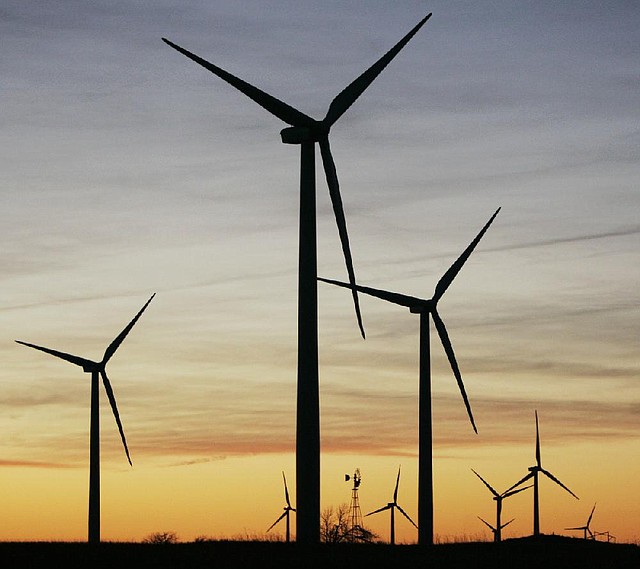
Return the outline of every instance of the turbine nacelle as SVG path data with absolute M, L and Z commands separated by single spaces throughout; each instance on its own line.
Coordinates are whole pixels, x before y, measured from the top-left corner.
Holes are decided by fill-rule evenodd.
M 419 314 L 428 313 L 432 312 L 436 303 L 432 300 L 428 300 L 430 301 L 426 301 L 422 304 L 411 306 L 409 309 L 410 313 L 415 314 Z
M 280 133 L 283 144 L 293 144 L 314 143 L 318 142 L 329 134 L 329 128 L 319 121 L 317 125 L 312 128 L 304 126 L 295 126 L 284 128 Z

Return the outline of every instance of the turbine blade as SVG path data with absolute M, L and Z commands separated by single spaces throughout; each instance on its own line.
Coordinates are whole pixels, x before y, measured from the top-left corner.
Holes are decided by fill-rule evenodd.
M 540 469 L 541 467 L 541 460 L 540 443 L 539 430 L 538 417 L 537 410 L 535 410 L 536 432 L 536 459 L 537 465 Z
M 413 525 L 417 530 L 418 528 L 418 527 L 415 523 L 410 517 L 400 506 L 396 504 L 397 509 L 405 516 L 405 518 L 409 520 Z
M 399 52 L 417 32 L 431 16 L 431 12 L 424 18 L 392 48 L 375 63 L 364 72 L 334 98 L 323 121 L 329 126 L 333 125 L 367 88 L 381 72 L 395 57 Z
M 379 298 L 388 302 L 409 308 L 417 306 L 422 306 L 427 305 L 429 301 L 410 296 L 364 286 L 356 285 L 356 289 L 360 292 L 367 295 Z M 318 280 L 331 284 L 345 288 L 352 288 L 350 284 L 341 281 L 319 277 Z
M 389 509 L 394 506 L 391 504 L 387 504 L 387 505 L 371 512 L 370 512 L 364 516 L 366 517 L 377 513 L 379 513 Z
M 303 127 L 317 127 L 317 121 L 285 103 L 217 66 L 190 52 L 165 38 L 161 38 L 165 43 L 205 68 L 241 92 L 269 112 L 284 122 L 292 126 Z
M 149 304 L 155 296 L 155 292 L 131 321 L 123 330 L 112 342 L 105 351 L 102 362 L 103 367 L 108 362 L 136 323 Z
M 84 369 L 88 368 L 91 369 L 97 365 L 95 362 L 70 354 L 51 349 L 33 344 L 17 340 L 14 341 L 17 343 L 41 351 L 79 366 Z
M 534 476 L 534 472 L 529 472 L 528 474 L 509 488 L 503 493 L 506 494 L 519 486 Z
M 292 508 L 290 501 L 290 497 L 289 494 L 285 475 L 284 471 L 282 472 L 284 484 L 285 496 L 286 503 L 289 508 Z
M 559 485 L 577 499 L 579 499 L 577 495 L 576 495 L 566 486 L 553 475 L 548 471 L 544 469 L 540 469 L 540 471 L 553 481 Z
M 287 511 L 286 511 L 281 515 L 280 515 L 276 521 L 265 531 L 268 532 L 276 525 L 287 515 Z
M 473 416 L 470 404 L 464 386 L 461 375 L 449 337 L 445 325 L 434 306 L 431 313 L 434 321 L 434 323 L 449 361 L 463 399 L 470 420 L 473 428 L 476 434 L 478 433 Z
M 470 244 L 459 257 L 444 274 L 438 282 L 435 289 L 433 300 L 436 304 L 440 298 L 441 298 L 461 269 L 499 212 L 501 208 L 498 208 L 489 220 Z
M 492 494 L 496 497 L 500 497 L 500 495 L 486 480 L 473 469 L 471 469 L 474 474 L 482 481 Z
M 595 512 L 596 505 L 595 503 L 590 514 L 586 525 L 587 529 L 588 529 L 593 516 L 594 510 Z
M 357 320 L 361 333 L 362 337 L 365 338 L 365 334 L 360 309 L 355 275 L 350 248 L 344 211 L 339 188 L 339 184 L 333 159 L 330 148 L 328 137 L 323 137 L 319 142 L 322 159 L 331 200 L 337 225 L 352 293 Z
M 533 487 L 533 485 L 529 485 L 512 491 L 508 491 L 502 494 L 502 498 L 506 498 L 516 494 L 532 487 Z
M 123 428 L 120 418 L 115 398 L 111 384 L 104 369 L 100 371 L 102 378 L 104 387 L 113 412 L 120 435 L 128 461 L 132 467 L 132 464 Z
M 495 532 L 496 530 L 494 527 L 482 518 L 478 516 L 477 516 L 480 521 L 481 521 L 488 527 L 493 531 Z
M 572 530 L 583 530 L 587 529 L 586 527 L 582 526 L 580 527 L 574 527 L 564 528 L 565 531 Z
M 501 529 L 505 529 L 504 528 L 515 520 L 515 518 L 512 519 L 505 523 L 501 525 Z
M 393 497 L 393 501 L 397 506 L 397 499 L 399 486 L 400 474 L 400 467 L 399 467 Z

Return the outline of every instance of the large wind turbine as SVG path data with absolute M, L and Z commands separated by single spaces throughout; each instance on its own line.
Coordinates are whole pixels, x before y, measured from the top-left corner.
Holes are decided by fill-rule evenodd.
M 234 87 L 269 112 L 290 126 L 281 131 L 282 143 L 301 145 L 299 244 L 298 323 L 297 420 L 296 450 L 297 540 L 303 543 L 318 543 L 320 538 L 320 448 L 318 370 L 317 309 L 317 281 L 315 170 L 315 143 L 319 144 L 321 156 L 338 229 L 349 279 L 352 286 L 356 284 L 342 202 L 336 170 L 329 143 L 330 129 L 432 15 L 428 14 L 389 51 L 334 98 L 324 119 L 318 121 L 215 65 L 164 38 L 165 43 L 207 69 Z M 354 287 L 352 291 L 357 320 L 363 337 L 364 333 L 357 293 Z
M 274 527 L 284 518 L 286 519 L 286 542 L 289 543 L 290 541 L 290 512 L 296 512 L 296 509 L 291 506 L 290 498 L 287 486 L 286 478 L 284 472 L 282 472 L 284 487 L 285 499 L 286 505 L 285 505 L 283 514 L 281 514 L 271 526 L 267 529 L 267 533 Z
M 393 497 L 393 502 L 388 503 L 387 505 L 369 513 L 364 517 L 369 516 L 383 511 L 390 510 L 390 544 L 395 545 L 395 509 L 397 508 L 405 517 L 412 524 L 418 529 L 418 527 L 406 512 L 401 508 L 397 502 L 400 476 L 400 468 L 399 466 Z
M 100 444 L 99 421 L 99 377 L 101 377 L 120 435 L 128 462 L 132 464 L 126 440 L 112 387 L 106 373 L 106 365 L 136 323 L 155 295 L 155 292 L 137 314 L 107 348 L 101 361 L 97 362 L 77 356 L 29 343 L 17 340 L 17 343 L 36 349 L 79 366 L 86 372 L 91 374 L 90 444 L 89 506 L 88 519 L 88 543 L 100 543 Z
M 590 524 L 596 507 L 595 503 L 586 523 L 584 526 L 565 528 L 565 530 L 580 530 L 584 532 L 583 536 L 586 541 L 589 535 L 591 539 L 595 539 L 595 535 L 590 529 Z
M 506 491 L 501 494 L 496 491 L 483 477 L 474 470 L 471 469 L 478 478 L 480 479 L 493 495 L 493 498 L 496 503 L 496 526 L 494 527 L 487 523 L 486 521 L 479 517 L 479 519 L 485 523 L 492 531 L 494 535 L 494 542 L 501 542 L 501 530 L 514 520 L 512 520 L 504 524 L 501 523 L 502 505 L 503 500 L 527 489 L 531 487 L 531 485 L 510 491 Z
M 432 448 L 431 383 L 429 325 L 429 316 L 431 316 L 455 376 L 474 431 L 477 430 L 455 355 L 445 325 L 436 309 L 438 303 L 499 212 L 499 207 L 475 238 L 437 283 L 433 297 L 429 300 L 378 289 L 356 285 L 355 288 L 360 292 L 410 309 L 411 313 L 420 314 L 420 333 L 419 348 L 420 352 L 419 393 L 419 463 L 418 486 L 418 520 L 419 526 L 418 543 L 428 545 L 433 544 L 433 495 Z M 351 284 L 334 280 L 319 278 L 320 281 L 351 289 Z
M 536 465 L 528 468 L 529 473 L 506 491 L 508 492 L 519 486 L 533 477 L 534 500 L 533 521 L 533 536 L 540 536 L 539 511 L 539 473 L 541 473 L 560 486 L 578 500 L 579 499 L 573 492 L 552 474 L 541 466 L 541 458 L 540 445 L 539 428 L 537 410 L 535 411 L 536 431 Z
M 429 344 L 429 316 L 431 316 L 454 374 L 474 431 L 478 432 L 460 373 L 449 335 L 437 309 L 438 303 L 493 221 L 500 210 L 499 207 L 475 238 L 442 277 L 436 286 L 433 297 L 426 299 L 358 285 L 355 287 L 358 291 L 407 308 L 414 314 L 420 314 L 420 376 L 419 399 L 418 484 L 418 544 L 433 545 L 433 471 L 432 464 L 433 448 L 431 422 L 431 366 Z M 335 280 L 319 278 L 320 281 L 351 289 L 351 284 Z

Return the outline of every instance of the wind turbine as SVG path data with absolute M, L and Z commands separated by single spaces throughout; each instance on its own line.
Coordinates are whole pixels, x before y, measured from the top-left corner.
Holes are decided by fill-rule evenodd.
M 501 542 L 501 530 L 514 521 L 514 518 L 503 524 L 497 524 L 497 527 L 494 527 L 489 523 L 485 520 L 479 516 L 477 516 L 479 520 L 483 522 L 492 532 L 494 536 L 494 542 Z
M 417 32 L 432 15 L 428 14 L 392 48 L 334 98 L 324 119 L 318 121 L 215 65 L 164 38 L 165 43 L 207 69 L 251 99 L 266 110 L 290 126 L 280 131 L 282 143 L 301 145 L 299 243 L 297 413 L 296 455 L 297 527 L 297 541 L 304 543 L 318 543 L 320 538 L 320 447 L 318 369 L 317 308 L 317 280 L 315 169 L 315 144 L 318 143 L 340 238 L 349 280 L 352 286 L 356 285 L 345 218 L 336 170 L 329 143 L 329 130 Z M 356 315 L 361 334 L 365 336 L 356 289 L 352 287 L 352 292 Z
M 294 512 L 297 510 L 291 506 L 291 505 L 286 479 L 284 472 L 282 472 L 284 484 L 285 499 L 286 505 L 285 505 L 283 514 L 281 514 L 271 526 L 267 529 L 267 533 L 274 527 L 284 518 L 286 519 L 286 542 L 289 543 L 290 541 L 290 512 Z
M 536 465 L 528 468 L 529 473 L 506 491 L 508 492 L 519 486 L 533 477 L 534 498 L 533 523 L 533 536 L 540 536 L 539 511 L 539 473 L 542 473 L 565 490 L 575 498 L 579 499 L 573 492 L 552 474 L 543 468 L 541 464 L 540 439 L 539 434 L 539 428 L 537 410 L 535 411 L 536 431 Z
M 456 358 L 444 323 L 437 310 L 437 304 L 453 281 L 499 212 L 499 207 L 476 237 L 445 273 L 437 283 L 433 297 L 429 299 L 424 299 L 378 289 L 356 285 L 355 288 L 360 292 L 410 309 L 411 313 L 420 314 L 420 333 L 419 348 L 420 352 L 419 393 L 419 468 L 418 491 L 418 516 L 419 522 L 418 543 L 429 545 L 433 544 L 433 495 L 432 450 L 431 383 L 429 324 L 429 316 L 431 316 L 455 376 L 474 431 L 477 430 Z M 346 288 L 352 288 L 351 284 L 330 279 L 318 278 L 322 281 Z
M 480 520 L 484 522 L 494 533 L 494 542 L 501 542 L 501 530 L 513 520 L 501 525 L 502 502 L 506 498 L 512 496 L 531 487 L 531 485 L 510 491 L 506 491 L 501 494 L 496 491 L 483 477 L 474 470 L 471 469 L 474 474 L 480 479 L 493 495 L 493 498 L 496 503 L 496 526 L 494 527 L 478 516 Z
M 88 543 L 100 543 L 100 445 L 99 422 L 99 377 L 101 377 L 120 435 L 128 462 L 132 464 L 126 440 L 112 387 L 106 373 L 106 365 L 136 323 L 155 295 L 155 292 L 138 313 L 116 338 L 108 346 L 101 361 L 97 362 L 73 355 L 22 341 L 16 340 L 17 343 L 33 348 L 82 367 L 85 372 L 91 374 L 90 441 L 89 509 L 88 516 Z
M 582 526 L 576 527 L 565 528 L 565 530 L 582 530 L 584 533 L 584 540 L 588 539 L 588 535 L 593 539 L 595 539 L 595 535 L 590 529 L 590 525 L 596 505 L 595 503 L 588 518 L 586 525 Z
M 393 497 L 393 502 L 388 503 L 387 505 L 369 513 L 364 517 L 388 510 L 390 510 L 390 544 L 395 545 L 395 509 L 397 508 L 405 517 L 412 524 L 418 529 L 418 527 L 406 512 L 401 508 L 397 502 L 400 476 L 400 468 L 399 466 Z

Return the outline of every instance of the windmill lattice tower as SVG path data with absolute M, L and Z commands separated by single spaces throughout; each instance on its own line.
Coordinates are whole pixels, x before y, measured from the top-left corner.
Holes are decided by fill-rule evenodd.
M 349 510 L 349 520 L 348 533 L 350 541 L 360 541 L 363 536 L 363 519 L 359 501 L 358 489 L 361 483 L 361 476 L 359 468 L 356 468 L 352 477 L 345 475 L 345 481 L 353 480 L 353 485 L 351 493 L 351 498 Z

